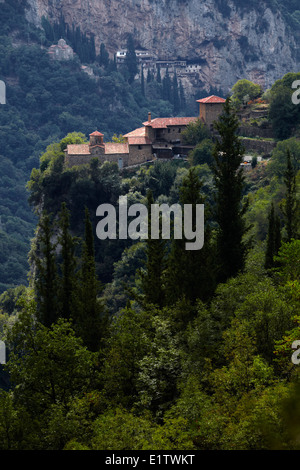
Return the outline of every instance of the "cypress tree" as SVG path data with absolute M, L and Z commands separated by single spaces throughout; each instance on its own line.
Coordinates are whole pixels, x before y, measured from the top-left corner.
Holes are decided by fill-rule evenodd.
M 98 298 L 101 290 L 101 285 L 97 278 L 96 273 L 95 257 L 94 240 L 91 221 L 90 221 L 88 209 L 86 207 L 85 212 L 85 233 L 82 253 L 80 277 L 79 296 L 80 310 L 78 318 L 76 320 L 78 331 L 88 349 L 95 351 L 99 350 L 100 343 L 103 333 L 104 325 L 103 308 Z
M 180 82 L 179 90 L 180 104 L 180 109 L 183 110 L 186 108 L 186 101 L 184 91 L 184 90 L 181 80 Z
M 290 242 L 292 238 L 297 238 L 297 205 L 299 204 L 296 197 L 296 171 L 292 163 L 290 150 L 288 148 L 287 153 L 287 165 L 286 170 L 284 174 L 284 180 L 286 188 L 286 195 L 285 199 L 281 205 L 283 213 L 285 217 L 285 226 L 287 234 L 286 241 Z
M 89 58 L 91 63 L 95 62 L 96 58 L 95 38 L 94 34 L 93 33 L 90 38 L 90 56 Z
M 141 92 L 144 97 L 145 95 L 145 85 L 144 74 L 143 67 L 141 67 Z
M 61 255 L 62 259 L 61 266 L 61 279 L 59 287 L 60 312 L 60 316 L 67 319 L 71 318 L 71 316 L 76 317 L 75 294 L 77 288 L 76 275 L 76 261 L 75 254 L 76 238 L 71 235 L 69 230 L 70 228 L 70 215 L 65 203 L 63 203 L 60 211 L 59 222 L 60 234 L 58 238 L 58 243 L 61 247 Z
M 151 239 L 151 206 L 154 202 L 152 191 L 148 189 L 147 196 L 148 220 L 148 238 L 146 241 L 146 273 L 141 273 L 141 284 L 144 295 L 143 303 L 148 304 L 154 304 L 160 307 L 164 305 L 165 301 L 164 282 L 165 257 L 166 241 L 161 239 Z M 160 232 L 160 238 L 161 236 L 161 230 Z
M 272 202 L 268 217 L 269 223 L 268 222 L 267 244 L 265 256 L 265 269 L 271 269 L 275 267 L 274 255 L 277 255 L 281 244 L 280 221 L 279 216 L 275 214 L 274 203 Z
M 133 83 L 136 73 L 137 75 L 138 70 L 136 53 L 135 52 L 134 41 L 132 35 L 129 35 L 127 42 L 127 46 L 126 61 L 125 61 L 129 74 L 129 83 Z
M 99 64 L 104 67 L 107 68 L 109 64 L 109 55 L 106 49 L 104 44 L 102 42 L 100 46 Z
M 178 83 L 177 78 L 176 71 L 175 71 L 172 83 L 172 101 L 174 108 L 174 112 L 175 114 L 179 112 L 180 110 L 180 103 L 178 87 Z
M 243 236 L 247 230 L 243 216 L 247 207 L 247 203 L 242 207 L 242 196 L 244 185 L 244 181 L 243 170 L 241 166 L 244 149 L 238 137 L 237 132 L 239 125 L 238 120 L 234 112 L 229 98 L 227 98 L 223 109 L 223 113 L 215 124 L 215 128 L 218 132 L 219 136 L 216 140 L 213 152 L 214 161 L 213 170 L 216 189 L 216 220 L 218 224 L 217 246 L 219 269 L 218 281 L 225 282 L 228 278 L 233 277 L 243 270 L 245 261 L 246 247 L 243 241 Z
M 167 280 L 167 284 L 168 302 L 173 304 L 181 298 L 186 298 L 192 305 L 198 298 L 203 301 L 207 301 L 213 293 L 215 288 L 214 275 L 214 263 L 212 258 L 211 231 L 206 219 L 209 212 L 206 208 L 205 218 L 204 235 L 204 246 L 199 250 L 186 250 L 186 243 L 188 240 L 184 237 L 181 239 L 173 239 L 171 249 L 170 255 L 168 259 Z M 200 181 L 195 168 L 191 168 L 186 176 L 183 180 L 180 190 L 180 202 L 183 206 L 186 204 L 192 204 L 193 208 L 193 215 L 192 228 L 194 232 L 196 231 L 195 210 L 197 204 L 204 204 L 205 200 L 201 193 L 202 184 Z
M 48 40 L 52 42 L 54 41 L 54 34 L 53 27 L 50 23 L 48 19 L 44 16 L 42 16 L 41 23 L 44 30 L 45 31 L 45 35 Z
M 157 69 L 157 75 L 156 80 L 159 84 L 160 83 L 162 82 L 161 78 L 160 67 L 158 64 Z
M 147 83 L 151 83 L 152 81 L 152 75 L 150 69 L 148 69 L 147 76 Z
M 163 79 L 162 98 L 163 99 L 171 102 L 171 91 L 172 87 L 171 80 L 169 74 L 168 67 L 167 67 L 165 76 Z
M 50 327 L 52 323 L 56 321 L 58 317 L 58 313 L 57 290 L 58 284 L 56 264 L 56 256 L 55 254 L 56 244 L 52 242 L 53 232 L 50 221 L 50 216 L 44 211 L 38 223 L 36 239 L 36 246 L 32 254 L 32 260 L 35 267 L 35 271 L 33 279 L 33 284 L 37 302 L 38 320 L 46 326 Z

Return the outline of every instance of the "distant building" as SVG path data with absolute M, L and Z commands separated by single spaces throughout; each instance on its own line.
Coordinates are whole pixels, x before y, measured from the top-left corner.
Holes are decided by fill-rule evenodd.
M 176 154 L 181 153 L 180 149 L 182 144 L 181 140 L 182 138 L 182 132 L 190 122 L 195 122 L 198 117 L 184 117 L 162 118 L 151 119 L 151 112 L 148 115 L 148 121 L 143 123 L 146 137 L 151 141 L 154 154 L 159 158 L 171 158 Z
M 138 164 L 144 163 L 153 158 L 152 151 L 151 142 L 144 138 L 134 138 L 129 141 L 126 139 L 125 143 L 105 143 L 103 140 L 104 135 L 97 131 L 90 134 L 90 141 L 86 144 L 72 144 L 68 145 L 65 151 L 65 164 L 69 167 L 82 164 L 89 163 L 92 158 L 98 158 L 101 163 L 108 161 L 117 163 L 120 169 Z
M 135 53 L 137 58 L 137 62 L 140 63 L 151 62 L 156 59 L 153 53 L 148 50 L 144 49 L 146 50 L 135 50 Z M 127 49 L 123 49 L 116 52 L 116 61 L 119 65 L 125 62 L 127 54 Z
M 57 45 L 53 45 L 49 48 L 48 52 L 50 56 L 51 57 L 56 60 L 68 60 L 73 59 L 74 55 L 74 52 L 72 48 L 68 45 L 64 39 L 60 39 Z
M 226 100 L 214 95 L 210 96 L 196 101 L 199 103 L 199 116 L 200 120 L 205 123 L 210 130 L 214 129 L 213 128 L 213 122 L 218 119 L 223 110 L 223 106 Z
M 104 135 L 97 131 L 90 134 L 90 139 L 89 143 L 83 144 L 70 144 L 65 151 L 65 164 L 69 167 L 82 164 L 87 163 L 93 158 L 98 158 L 102 163 L 105 161 L 113 161 L 117 163 L 120 169 L 128 167 L 142 164 L 157 158 L 172 158 L 178 155 L 184 156 L 194 147 L 182 145 L 182 133 L 186 128 L 189 123 L 194 122 L 199 118 L 210 127 L 213 119 L 217 119 L 222 110 L 225 100 L 218 97 L 212 96 L 199 101 L 200 107 L 199 117 L 183 117 L 157 118 L 152 119 L 150 111 L 148 114 L 148 120 L 142 124 L 144 126 L 134 130 L 124 135 L 124 143 L 105 143 L 103 139 Z

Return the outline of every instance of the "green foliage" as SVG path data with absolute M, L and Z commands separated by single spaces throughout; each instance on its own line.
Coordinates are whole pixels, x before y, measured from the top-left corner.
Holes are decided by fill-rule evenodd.
M 50 42 L 56 42 L 62 38 L 66 39 L 71 45 L 75 52 L 83 63 L 90 63 L 95 61 L 96 56 L 94 35 L 92 34 L 88 36 L 80 30 L 80 26 L 70 28 L 68 24 L 65 21 L 63 16 L 61 16 L 58 22 L 51 24 L 46 16 L 42 16 L 41 23 L 45 33 L 46 39 Z M 99 56 L 102 57 L 106 57 L 105 53 Z
M 299 280 L 300 276 L 300 262 L 299 264 L 300 256 L 300 239 L 295 240 L 293 239 L 288 243 L 283 243 L 279 250 L 278 254 L 274 259 L 279 262 L 281 266 L 279 270 L 279 274 L 283 281 L 287 282 L 291 280 Z
M 82 251 L 81 268 L 79 276 L 79 280 L 77 298 L 79 305 L 79 311 L 72 313 L 76 323 L 76 330 L 83 340 L 88 349 L 92 351 L 98 351 L 100 346 L 100 341 L 103 336 L 103 332 L 105 321 L 103 321 L 103 307 L 98 298 L 100 294 L 101 286 L 97 278 L 96 272 L 94 240 L 92 226 L 87 207 L 85 210 L 85 230 L 83 247 Z
M 36 307 L 34 301 L 30 298 L 24 300 L 24 312 L 20 315 L 19 320 L 12 328 L 8 336 L 8 342 L 13 348 L 7 366 L 16 389 L 16 399 L 23 403 L 31 413 L 36 414 L 54 404 L 67 404 L 70 399 L 83 392 L 89 388 L 93 375 L 94 355 L 84 348 L 80 339 L 76 337 L 70 323 L 61 319 L 49 329 L 35 321 Z M 22 384 L 22 392 L 18 395 L 18 386 Z
M 39 321 L 48 327 L 58 318 L 58 300 L 57 296 L 58 286 L 58 281 L 56 261 L 55 250 L 56 252 L 56 245 L 53 241 L 54 232 L 50 222 L 50 218 L 48 214 L 44 212 L 41 216 L 37 230 L 36 245 L 32 251 L 31 261 L 35 269 L 34 278 L 34 284 L 38 305 Z
M 182 132 L 182 137 L 184 145 L 185 144 L 196 145 L 201 143 L 204 139 L 208 139 L 210 136 L 210 134 L 205 124 L 199 119 L 198 119 L 194 122 L 192 122 L 187 125 L 186 129 Z
M 277 138 L 281 140 L 287 139 L 292 136 L 293 131 L 300 125 L 300 107 L 292 103 L 292 94 L 296 91 L 291 88 L 294 81 L 299 80 L 300 74 L 298 73 L 288 73 L 281 79 L 275 82 L 270 91 L 270 102 L 269 117 L 272 123 L 273 129 Z
M 36 220 L 27 203 L 27 196 L 25 186 L 31 171 L 39 166 L 39 158 L 52 143 L 61 141 L 61 148 L 48 148 L 47 152 L 59 154 L 70 141 L 64 141 L 64 136 L 70 134 L 73 143 L 80 143 L 86 140 L 86 136 L 97 128 L 101 122 L 101 129 L 108 141 L 115 133 L 122 134 L 140 126 L 151 108 L 153 116 L 169 116 L 173 111 L 173 106 L 170 102 L 162 101 L 160 89 L 156 90 L 157 95 L 149 93 L 145 98 L 138 92 L 134 82 L 131 86 L 126 79 L 110 61 L 106 67 L 107 57 L 102 47 L 101 68 L 94 56 L 94 39 L 83 34 L 79 28 L 69 28 L 62 17 L 57 24 L 50 24 L 48 20 L 43 19 L 44 31 L 29 25 L 24 14 L 25 1 L 7 0 L 1 6 L 0 47 L 0 60 L 1 80 L 5 80 L 7 87 L 7 104 L 0 107 L 0 133 L 1 161 L 0 194 L 1 198 L 0 211 L 3 232 L 2 237 L 4 259 L 0 269 L 0 291 L 22 284 L 26 284 L 28 267 L 27 256 Z M 64 36 L 84 61 L 93 62 L 93 69 L 98 78 L 97 82 L 82 70 L 78 59 L 63 62 L 52 60 L 47 52 L 47 46 Z M 40 166 L 42 171 L 48 167 L 50 154 L 44 156 Z M 52 181 L 53 195 L 60 188 Z M 12 40 L 16 40 L 22 44 L 13 48 Z M 60 189 L 67 185 L 68 174 L 65 179 Z M 56 168 L 60 168 L 58 160 Z M 84 200 L 83 207 L 88 204 Z
M 243 171 L 240 166 L 244 150 L 240 141 L 237 135 L 237 131 L 239 124 L 236 116 L 233 111 L 232 105 L 229 98 L 227 98 L 223 113 L 214 125 L 220 136 L 215 145 L 213 154 L 215 162 L 213 168 L 215 182 L 217 191 L 216 198 L 216 217 L 219 227 L 217 244 L 219 264 L 219 279 L 224 280 L 236 275 L 244 266 L 246 246 L 243 237 L 246 231 L 245 222 L 243 217 L 246 207 L 241 205 L 244 180 Z
M 179 199 L 183 208 L 186 203 L 192 205 L 192 219 L 188 222 L 194 234 L 197 228 L 197 236 L 200 236 L 200 230 L 204 231 L 205 244 L 202 248 L 195 251 L 186 249 L 187 238 L 183 234 L 182 239 L 173 238 L 172 242 L 170 255 L 167 262 L 166 283 L 166 287 L 168 303 L 171 305 L 179 299 L 184 297 L 193 303 L 198 299 L 206 301 L 210 298 L 214 290 L 214 280 L 215 272 L 212 266 L 213 250 L 211 240 L 211 230 L 206 220 L 204 227 L 196 227 L 196 205 L 202 204 L 206 201 L 202 193 L 202 184 L 200 181 L 195 168 L 191 168 L 182 181 L 182 184 L 179 190 Z M 209 214 L 207 208 L 205 217 Z
M 297 237 L 299 222 L 299 214 L 300 202 L 297 197 L 296 174 L 296 170 L 293 165 L 291 159 L 291 154 L 288 148 L 287 155 L 287 162 L 285 176 L 284 180 L 286 189 L 286 195 L 285 199 L 281 202 L 281 207 L 285 217 L 287 238 L 286 237 L 286 241 L 290 242 L 292 238 L 296 238 Z
M 165 256 L 166 246 L 166 241 L 161 238 L 161 228 L 158 235 L 159 239 L 152 239 L 151 228 L 152 219 L 151 214 L 151 208 L 154 203 L 152 192 L 149 190 L 147 194 L 148 224 L 148 238 L 146 241 L 146 255 L 145 272 L 141 272 L 141 285 L 144 296 L 142 302 L 148 304 L 153 304 L 162 307 L 165 301 L 164 282 L 164 273 L 166 262 Z M 161 217 L 158 222 L 161 224 Z
M 157 315 L 151 319 L 151 324 L 154 334 L 147 335 L 147 352 L 140 361 L 137 379 L 137 388 L 139 392 L 139 403 L 144 408 L 149 409 L 156 413 L 160 416 L 164 410 L 168 408 L 176 395 L 176 383 L 181 371 L 180 354 L 178 347 L 178 339 L 173 335 L 171 322 Z
M 274 215 L 274 204 L 272 203 L 268 218 L 269 220 L 269 224 L 267 236 L 267 246 L 265 258 L 265 268 L 268 269 L 275 267 L 274 256 L 277 255 L 281 244 L 280 220 L 278 214 Z
M 110 403 L 119 404 L 126 406 L 132 406 L 138 395 L 137 384 L 137 376 L 138 364 L 146 353 L 148 345 L 148 340 L 146 332 L 149 328 L 149 314 L 140 314 L 128 307 L 115 316 L 110 328 L 111 330 L 107 344 L 105 354 L 105 361 L 102 372 L 102 378 L 104 386 L 104 393 Z
M 128 37 L 127 43 L 126 64 L 128 70 L 129 76 L 129 83 L 132 83 L 138 71 L 136 54 L 135 51 L 135 47 L 133 38 L 131 34 Z
M 211 140 L 209 139 L 204 139 L 198 144 L 196 146 L 189 154 L 189 160 L 192 166 L 207 164 L 208 164 L 210 167 L 213 162 L 213 158 L 212 154 L 213 150 L 213 144 Z
M 122 133 L 140 125 L 151 106 L 153 115 L 170 115 L 184 98 L 181 83 L 167 73 L 162 84 L 149 75 L 143 93 L 126 68 L 123 77 L 109 59 L 104 45 L 100 45 L 100 57 L 95 58 L 93 38 L 84 36 L 79 29 L 68 30 L 63 18 L 53 26 L 44 19 L 45 34 L 53 40 L 68 33 L 85 61 L 91 61 L 99 80 L 95 82 L 80 71 L 78 60 L 65 63 L 51 62 L 44 51 L 30 46 L 13 49 L 9 38 L 1 39 L 0 65 L 5 77 L 16 77 L 20 82 L 8 87 L 9 105 L 0 109 L 0 140 L 5 158 L 1 159 L 0 281 L 10 279 L 17 285 L 28 270 L 25 265 L 19 270 L 17 252 L 21 246 L 25 254 L 27 241 L 32 236 L 33 218 L 28 215 L 23 192 L 15 187 L 23 187 L 27 172 L 35 166 L 29 184 L 30 201 L 39 219 L 30 257 L 33 291 L 25 286 L 10 289 L 0 296 L 0 336 L 8 345 L 8 365 L 0 368 L 0 450 L 161 450 L 298 449 L 299 445 L 297 367 L 291 362 L 292 342 L 299 339 L 299 231 L 289 229 L 298 221 L 299 148 L 295 138 L 280 142 L 267 165 L 259 164 L 244 177 L 239 170 L 242 150 L 236 135 L 237 123 L 228 100 L 218 124 L 219 137 L 214 148 L 214 168 L 211 164 L 212 142 L 200 120 L 187 128 L 186 143 L 196 146 L 189 165 L 182 161 L 158 162 L 121 175 L 115 163 L 100 164 L 96 158 L 88 164 L 70 168 L 64 167 L 64 150 L 68 144 L 86 142 L 86 136 L 102 121 L 106 135 L 114 141 L 122 141 Z M 135 242 L 123 240 L 94 240 L 97 205 L 109 202 L 116 205 L 121 195 L 127 195 L 129 203 L 145 202 L 148 193 L 148 203 L 205 204 L 205 228 L 204 247 L 194 252 L 185 249 L 185 240 Z M 8 0 L 3 5 L 0 34 L 11 34 L 14 18 L 18 24 L 17 36 L 48 44 L 41 31 L 29 28 L 23 17 L 23 2 Z M 274 216 L 265 242 L 268 224 L 267 213 L 272 203 L 282 209 L 289 242 L 280 244 Z M 246 249 L 246 224 L 255 223 L 255 246 L 249 253 Z M 271 273 L 264 269 L 264 253 L 272 245 L 269 255 L 277 265 Z M 243 202 L 248 193 L 251 206 L 245 222 Z M 225 17 L 232 14 L 224 2 L 218 1 L 218 7 Z M 237 3 L 237 8 L 260 7 L 253 1 Z M 280 91 L 276 84 L 270 94 L 275 103 Z M 292 1 L 286 8 L 287 14 L 292 14 L 298 5 Z M 280 84 L 287 90 L 293 75 Z M 12 229 L 15 222 L 23 224 L 20 231 Z M 217 269 L 222 273 L 216 283 Z M 152 91 L 155 102 L 148 99 Z
M 259 97 L 262 93 L 262 89 L 261 86 L 254 83 L 246 79 L 242 79 L 237 82 L 232 88 L 232 94 L 231 98 L 234 105 L 239 106 L 242 104 Z

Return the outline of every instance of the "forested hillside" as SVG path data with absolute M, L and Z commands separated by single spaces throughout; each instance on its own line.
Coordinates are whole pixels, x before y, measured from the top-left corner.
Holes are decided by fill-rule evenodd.
M 100 167 L 97 158 L 89 164 L 64 170 L 62 151 L 67 142 L 83 139 L 81 134 L 71 134 L 49 148 L 41 158 L 40 169 L 33 171 L 29 184 L 31 204 L 39 211 L 39 222 L 30 255 L 31 272 L 30 287 L 4 293 L 0 299 L 3 312 L 1 316 L 2 336 L 9 347 L 9 362 L 1 376 L 3 389 L 0 394 L 0 445 L 2 449 L 143 450 L 299 449 L 298 397 L 298 364 L 292 361 L 292 341 L 299 339 L 299 282 L 300 278 L 299 211 L 299 141 L 293 138 L 282 141 L 269 164 L 259 163 L 247 174 L 240 166 L 243 150 L 237 133 L 238 122 L 229 99 L 216 126 L 220 137 L 213 141 L 206 163 L 188 166 L 172 162 L 158 162 L 131 175 L 120 175 L 116 164 L 107 162 Z M 186 251 L 184 239 L 129 241 L 95 239 L 95 206 L 105 201 L 115 204 L 120 194 L 126 194 L 130 203 L 142 202 L 149 207 L 154 201 L 197 205 L 205 202 L 205 243 L 203 248 L 195 252 Z M 185 133 L 185 140 L 198 134 L 198 145 L 211 139 L 200 123 L 191 125 Z M 110 257 L 121 259 L 113 266 Z M 109 270 L 114 280 L 106 281 Z
M 7 105 L 0 105 L 0 288 L 0 341 L 5 341 L 7 364 L 0 364 L 0 450 L 200 450 L 299 450 L 300 421 L 299 400 L 299 348 L 292 343 L 300 339 L 300 106 L 292 102 L 293 83 L 300 79 L 300 73 L 287 72 L 267 90 L 248 80 L 239 80 L 233 87 L 212 132 L 200 120 L 190 123 L 182 133 L 182 144 L 194 147 L 186 159 L 158 160 L 120 172 L 117 163 L 93 159 L 88 163 L 68 168 L 63 164 L 66 145 L 87 143 L 88 134 L 97 128 L 105 134 L 105 141 L 122 139 L 120 135 L 141 125 L 150 109 L 155 116 L 194 115 L 183 98 L 178 109 L 179 83 L 154 78 L 135 79 L 134 60 L 117 69 L 114 61 L 109 59 L 104 44 L 97 55 L 93 39 L 79 29 L 69 30 L 62 20 L 55 25 L 43 20 L 44 30 L 29 25 L 24 18 L 23 2 L 8 0 L 3 5 L 0 30 L 0 79 L 7 83 Z M 174 219 L 169 239 L 98 239 L 96 207 L 107 202 L 118 209 L 119 196 L 127 196 L 128 205 L 141 202 L 150 210 L 153 203 L 193 207 L 204 203 L 204 246 L 194 251 L 186 250 L 188 220 L 183 218 L 183 239 L 175 236 Z M 77 58 L 70 61 L 52 61 L 45 48 L 63 34 L 77 51 Z M 272 142 L 273 150 L 263 157 L 251 149 L 249 163 L 244 163 L 246 139 L 262 145 Z M 281 7 L 291 27 L 298 20 L 296 1 Z M 82 71 L 80 58 L 92 67 L 94 78 Z M 225 2 L 218 2 L 220 9 L 225 9 Z
M 49 144 L 62 138 L 69 132 L 82 132 L 87 135 L 99 127 L 108 142 L 114 134 L 125 133 L 141 125 L 146 119 L 150 108 L 153 116 L 168 116 L 174 112 L 174 107 L 167 97 L 162 96 L 163 83 L 149 83 L 148 98 L 143 95 L 140 83 L 128 84 L 127 69 L 123 74 L 116 71 L 113 63 L 106 62 L 105 67 L 99 63 L 100 56 L 95 64 L 95 71 L 99 76 L 98 82 L 82 71 L 79 59 L 62 63 L 50 59 L 46 48 L 41 48 L 41 42 L 45 41 L 45 31 L 29 25 L 24 16 L 24 3 L 17 0 L 7 0 L 1 7 L 0 40 L 0 79 L 5 81 L 7 88 L 7 104 L 0 106 L 1 204 L 1 243 L 0 292 L 8 287 L 27 283 L 27 255 L 36 220 L 28 204 L 25 186 L 32 168 L 39 166 L 39 158 Z M 172 86 L 166 84 L 169 92 Z

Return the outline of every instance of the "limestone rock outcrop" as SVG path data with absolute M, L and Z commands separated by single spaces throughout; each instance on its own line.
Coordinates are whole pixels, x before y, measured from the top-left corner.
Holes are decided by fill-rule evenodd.
M 271 9 L 263 0 L 252 7 L 242 2 L 242 8 L 236 0 L 223 1 L 218 0 L 41 0 L 28 0 L 27 19 L 39 26 L 43 14 L 50 22 L 59 20 L 61 14 L 70 25 L 80 26 L 81 30 L 88 34 L 94 33 L 98 49 L 101 42 L 105 44 L 108 51 L 113 54 L 125 44 L 128 33 L 132 33 L 135 39 L 141 46 L 156 52 L 159 57 L 175 58 L 179 57 L 197 61 L 201 66 L 198 77 L 199 87 L 208 91 L 209 87 L 221 88 L 224 92 L 228 91 L 239 78 L 247 78 L 260 84 L 266 89 L 287 72 L 299 70 L 299 59 L 295 37 L 288 27 L 280 11 Z

